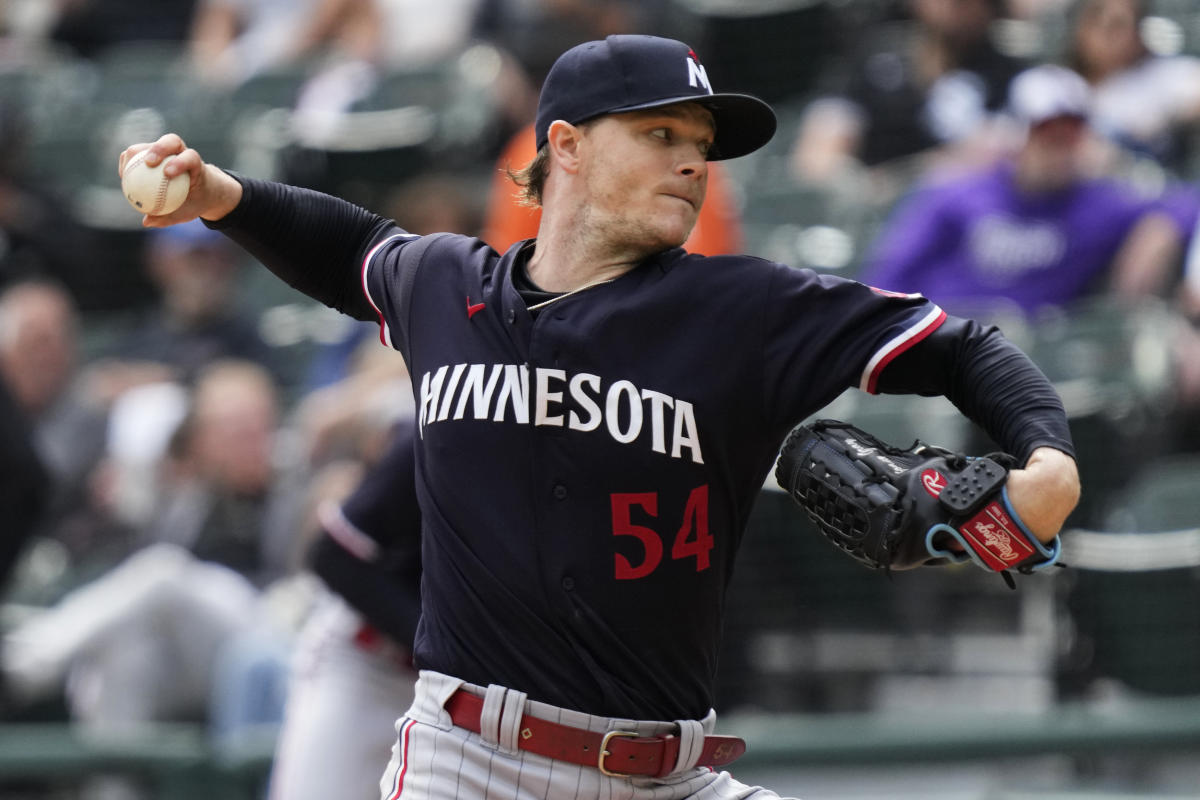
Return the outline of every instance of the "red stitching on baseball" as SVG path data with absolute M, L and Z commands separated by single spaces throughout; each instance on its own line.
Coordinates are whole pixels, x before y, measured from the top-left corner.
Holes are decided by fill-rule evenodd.
M 161 178 L 152 215 L 156 215 L 160 213 L 165 204 L 169 180 L 164 172 L 160 171 Z M 165 167 L 166 159 L 160 165 L 160 167 Z

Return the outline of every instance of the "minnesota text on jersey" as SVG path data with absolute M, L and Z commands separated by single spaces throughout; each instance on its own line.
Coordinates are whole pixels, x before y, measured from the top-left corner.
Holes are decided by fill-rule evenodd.
M 429 423 L 468 419 L 506 422 L 509 410 L 514 423 L 566 428 L 583 432 L 602 430 L 622 444 L 634 443 L 648 429 L 651 450 L 681 459 L 685 452 L 695 464 L 704 464 L 693 404 L 651 389 L 640 389 L 628 380 L 617 380 L 606 385 L 601 376 L 588 373 L 569 375 L 565 370 L 539 367 L 533 369 L 533 394 L 530 390 L 530 368 L 523 364 L 459 364 L 424 373 L 421 379 L 419 418 L 422 434 Z

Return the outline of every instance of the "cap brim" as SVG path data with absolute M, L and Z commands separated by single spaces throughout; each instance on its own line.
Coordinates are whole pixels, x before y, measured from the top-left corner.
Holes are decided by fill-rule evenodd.
M 1088 122 L 1088 114 L 1079 111 L 1063 110 L 1028 116 L 1024 121 L 1032 127 L 1035 127 L 1051 121 L 1066 119 L 1077 120 L 1084 123 Z
M 751 95 L 727 93 L 706 95 L 684 95 L 611 110 L 604 113 L 618 113 L 649 109 L 680 103 L 693 102 L 704 106 L 714 115 L 715 136 L 708 160 L 712 161 L 729 159 L 746 155 L 762 147 L 770 141 L 777 128 L 777 117 L 769 104 Z

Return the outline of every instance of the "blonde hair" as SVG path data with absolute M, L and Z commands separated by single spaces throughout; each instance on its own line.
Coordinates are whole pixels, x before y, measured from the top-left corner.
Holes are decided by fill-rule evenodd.
M 519 199 L 521 204 L 530 207 L 540 207 L 542 203 L 542 196 L 550 162 L 548 145 L 544 145 L 526 166 L 518 170 L 506 167 L 506 175 L 520 188 Z

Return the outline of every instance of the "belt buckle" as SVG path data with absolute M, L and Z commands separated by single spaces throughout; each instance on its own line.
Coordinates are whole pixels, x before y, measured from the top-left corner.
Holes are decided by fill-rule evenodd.
M 634 732 L 614 730 L 606 733 L 603 738 L 601 744 L 597 764 L 599 771 L 606 776 L 617 777 L 632 777 L 629 774 L 611 771 L 605 765 L 605 759 L 612 754 L 607 748 L 610 741 L 615 737 L 639 738 L 639 734 Z

